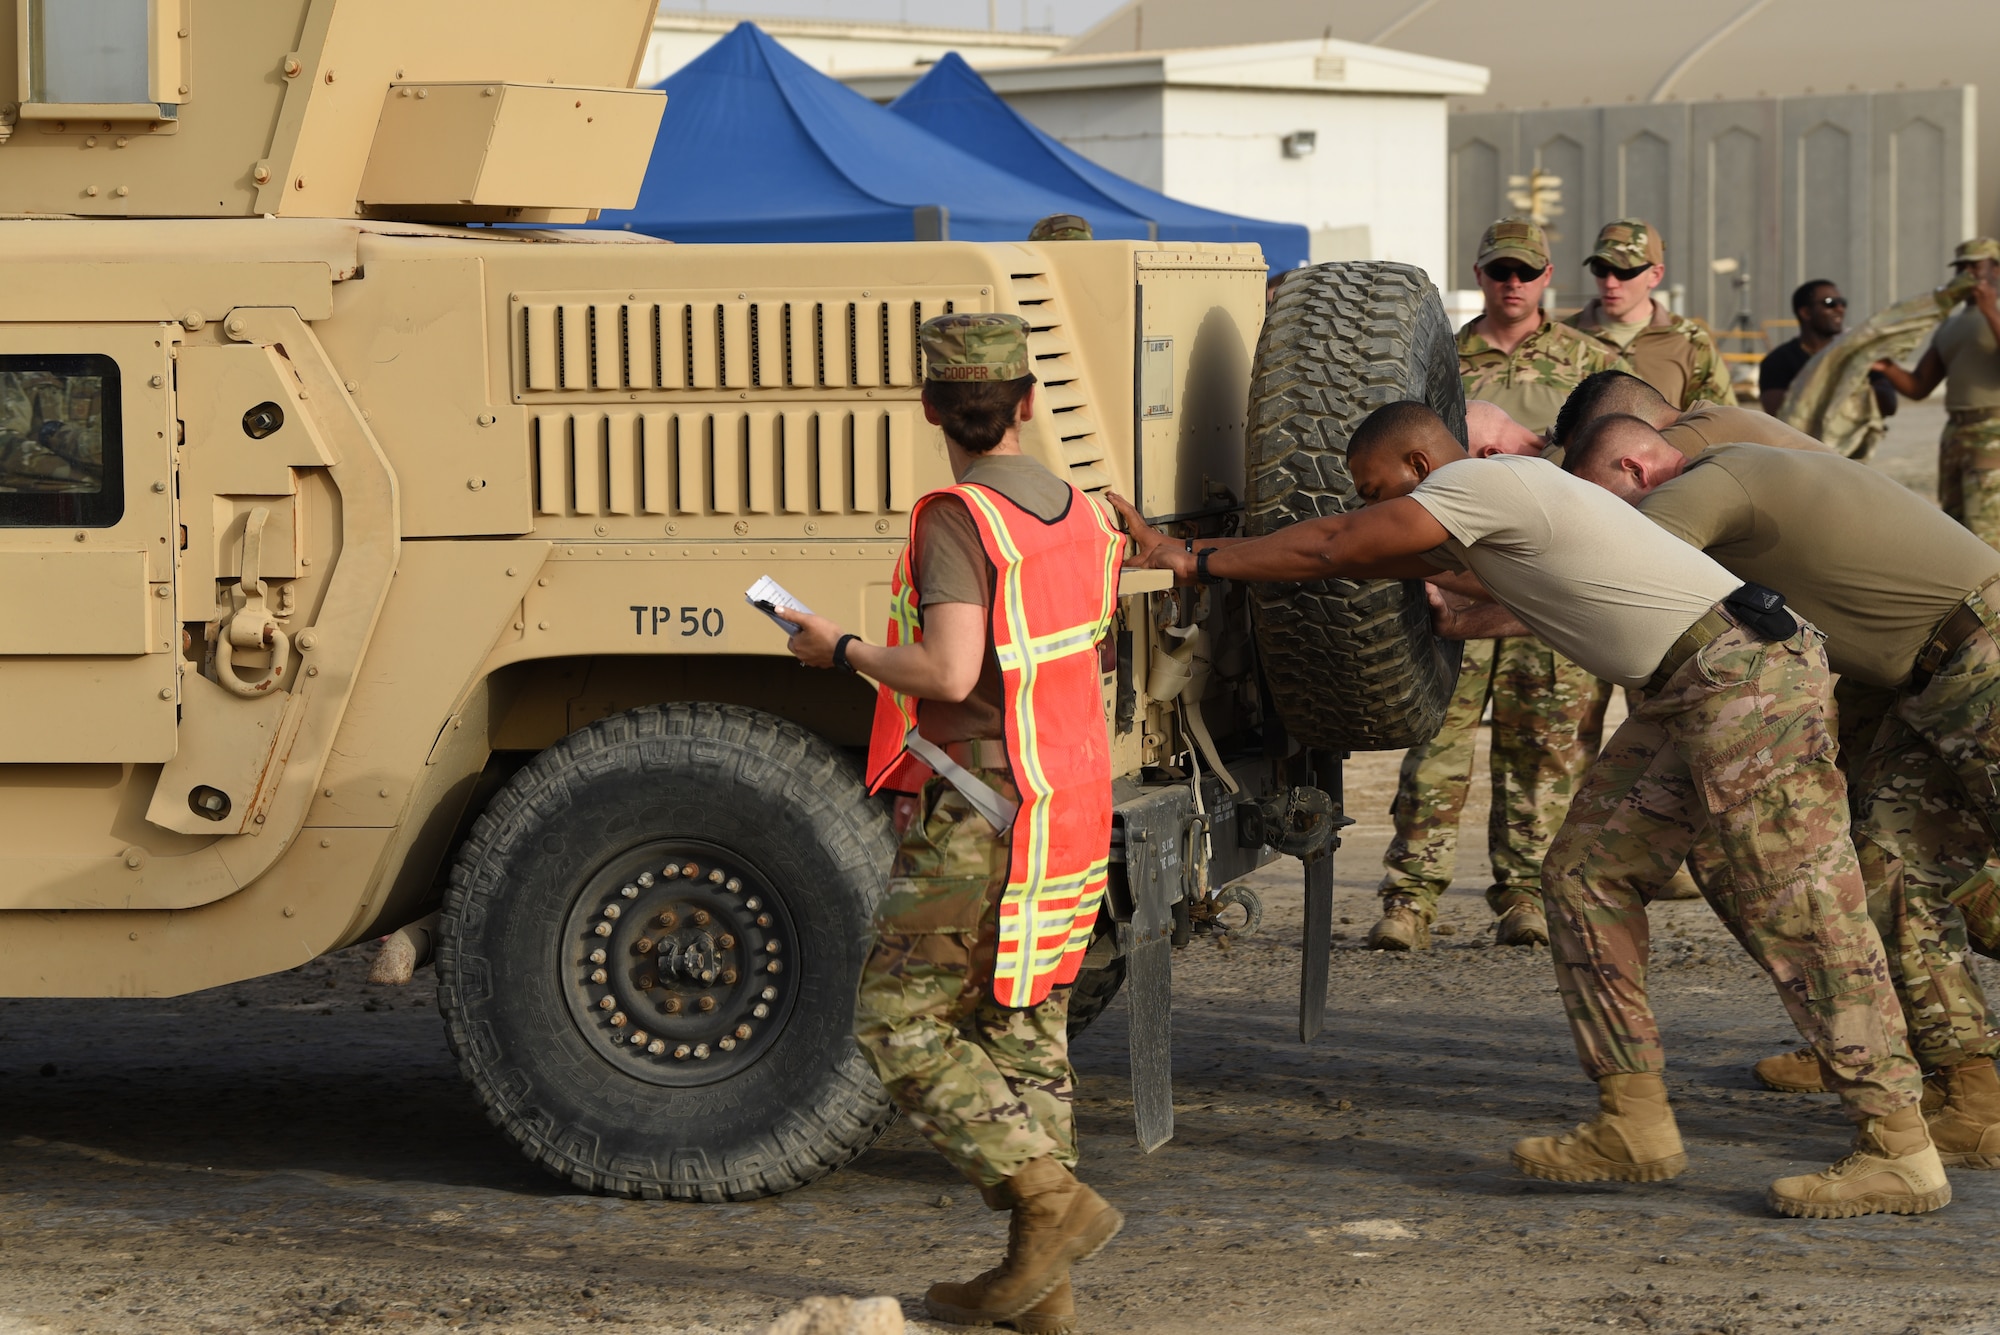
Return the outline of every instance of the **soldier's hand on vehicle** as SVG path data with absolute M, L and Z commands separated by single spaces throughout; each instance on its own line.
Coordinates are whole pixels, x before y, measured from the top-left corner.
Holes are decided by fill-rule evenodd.
M 837 624 L 826 618 L 811 613 L 787 609 L 784 617 L 799 626 L 797 632 L 788 639 L 788 647 L 804 666 L 824 669 L 833 667 L 834 649 L 844 632 Z
M 1195 572 L 1195 555 L 1187 549 L 1186 544 L 1152 528 L 1133 505 L 1115 492 L 1108 492 L 1106 497 L 1124 521 L 1136 549 L 1124 560 L 1124 565 L 1133 568 L 1173 570 L 1178 580 L 1191 580 Z

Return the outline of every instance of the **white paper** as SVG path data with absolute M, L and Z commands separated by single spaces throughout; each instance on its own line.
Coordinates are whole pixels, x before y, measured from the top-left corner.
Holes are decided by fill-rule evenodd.
M 809 614 L 811 610 L 776 582 L 767 576 L 762 576 L 745 592 L 745 601 L 756 607 L 760 603 L 767 603 L 779 610 L 793 610 Z M 798 626 L 774 612 L 758 606 L 788 637 L 798 631 Z

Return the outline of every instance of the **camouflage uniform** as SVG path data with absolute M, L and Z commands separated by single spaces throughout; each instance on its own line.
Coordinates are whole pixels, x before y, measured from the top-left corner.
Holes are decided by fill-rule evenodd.
M 1385 854 L 1381 893 L 1386 902 L 1407 897 L 1428 921 L 1455 871 L 1458 821 L 1468 795 L 1477 728 L 1490 699 L 1493 711 L 1491 770 L 1493 793 L 1487 840 L 1495 880 L 1486 898 L 1497 915 L 1518 902 L 1540 903 L 1540 862 L 1592 752 L 1578 741 L 1579 731 L 1596 693 L 1595 678 L 1533 637 L 1466 642 L 1458 684 L 1437 736 L 1405 753 L 1391 810 L 1396 834 Z M 1464 396 L 1496 402 L 1531 430 L 1547 430 L 1562 402 L 1586 376 L 1619 366 L 1616 352 L 1594 339 L 1547 319 L 1509 355 L 1494 348 L 1468 324 L 1457 336 Z M 1546 264 L 1546 243 L 1536 228 L 1526 240 Z
M 1833 1085 L 1856 1118 L 1884 1116 L 1918 1102 L 1919 1084 L 1879 938 L 1866 911 L 1866 897 L 1848 826 L 1846 788 L 1834 761 L 1827 711 L 1832 683 L 1818 633 L 1804 625 L 1788 641 L 1766 644 L 1737 627 L 1692 655 L 1619 729 L 1589 773 L 1544 865 L 1543 879 L 1559 982 L 1584 1071 L 1590 1076 L 1663 1071 L 1665 1057 L 1644 987 L 1649 944 L 1645 905 L 1681 863 L 1697 830 L 1711 825 L 1727 864 L 1706 895 L 1723 922 L 1772 978 L 1793 1021 L 1834 1075 Z
M 1458 682 L 1437 737 L 1406 752 L 1392 809 L 1395 835 L 1384 856 L 1383 897 L 1409 896 L 1428 920 L 1455 873 L 1457 826 L 1470 789 L 1478 725 L 1490 698 L 1493 710 L 1488 847 L 1495 880 L 1486 897 L 1496 916 L 1518 902 L 1540 903 L 1540 864 L 1591 754 L 1579 742 L 1577 727 L 1596 681 L 1586 671 L 1532 637 L 1466 642 Z
M 2000 1055 L 2000 1041 L 1981 986 L 1966 957 L 1967 929 L 1958 901 L 1969 898 L 1975 911 L 1992 896 L 1991 867 L 2000 830 L 2000 794 L 1993 778 L 2000 770 L 2000 650 L 1994 642 L 1995 616 L 1982 598 L 1969 600 L 1986 630 L 1961 644 L 1922 688 L 1898 695 L 1855 773 L 1857 817 L 1854 834 L 1870 893 L 1870 910 L 1887 949 L 1892 976 L 1903 1001 L 1912 1050 L 1924 1067 L 1954 1066 L 1976 1058 Z
M 1704 326 L 1653 302 L 1650 321 L 1624 349 L 1624 369 L 1653 385 L 1681 412 L 1701 401 L 1734 407 L 1736 398 L 1726 365 L 1712 336 Z M 1664 245 L 1657 229 L 1640 219 L 1622 219 L 1603 226 L 1589 260 L 1599 260 L 1617 269 L 1632 269 L 1664 263 Z M 1565 323 L 1592 334 L 1602 328 L 1602 308 L 1595 298 Z
M 984 1188 L 996 1185 L 1039 1157 L 1052 1157 L 1073 1169 L 1078 1155 L 1072 1106 L 1075 1078 L 1067 1056 L 1068 987 L 1058 987 L 1039 1005 L 1021 1010 L 1002 1006 L 991 995 L 999 906 L 1007 878 L 1009 846 L 948 782 L 932 777 L 917 795 L 898 797 L 894 811 L 900 842 L 886 893 L 875 915 L 876 943 L 862 970 L 854 1031 L 892 1098 L 924 1136 L 966 1177 Z M 971 771 L 1013 803 L 1020 796 L 1005 768 L 979 768 Z
M 1990 545 L 2000 549 L 2000 409 L 1951 409 L 1947 426 L 1940 439 L 1938 488 L 1940 508 Z
M 1563 402 L 1584 378 L 1603 370 L 1625 369 L 1617 349 L 1563 323 L 1546 320 L 1510 353 L 1501 352 L 1474 331 L 1474 320 L 1458 333 L 1457 346 L 1464 397 L 1497 403 L 1523 425 L 1540 432 L 1550 429 Z

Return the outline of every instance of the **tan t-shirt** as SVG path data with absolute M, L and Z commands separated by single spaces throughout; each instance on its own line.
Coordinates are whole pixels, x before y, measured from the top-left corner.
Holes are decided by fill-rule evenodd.
M 1744 581 L 1650 522 L 1612 494 L 1541 459 L 1520 455 L 1456 461 L 1430 475 L 1411 494 L 1453 537 L 1426 557 L 1441 569 L 1472 570 L 1497 600 L 1553 647 L 1600 677 L 1628 686 L 1644 686 L 1681 633 Z
M 1790 606 L 1822 631 L 1833 670 L 1873 685 L 1896 686 L 1908 680 L 1916 654 L 1968 592 L 2000 573 L 2000 554 L 1927 501 L 1876 470 L 1841 456 L 1727 443 L 1713 449 L 1641 500 L 1640 511 L 1663 529 L 1706 551 L 1739 578 L 1782 592 Z
M 2000 351 L 1991 328 L 1976 307 L 1962 306 L 1940 325 L 1934 336 L 1933 344 L 1947 370 L 1945 403 L 1948 409 L 2000 408 Z
M 1833 454 L 1832 448 L 1764 412 L 1703 402 L 1682 413 L 1676 422 L 1661 431 L 1662 438 L 1689 459 L 1697 458 L 1710 448 L 1731 443 L 1746 443 L 1778 448 Z
M 976 603 L 990 611 L 996 572 L 965 503 L 954 496 L 929 503 L 919 516 L 913 536 L 913 579 L 923 607 L 941 603 Z M 981 675 L 973 693 L 961 702 L 922 700 L 918 706 L 919 730 L 924 737 L 935 743 L 1004 737 L 1004 706 L 1001 674 L 989 636 Z M 987 456 L 973 461 L 963 480 L 988 487 L 1042 520 L 1051 521 L 1065 514 L 1072 495 L 1070 487 L 1035 459 L 1021 455 Z

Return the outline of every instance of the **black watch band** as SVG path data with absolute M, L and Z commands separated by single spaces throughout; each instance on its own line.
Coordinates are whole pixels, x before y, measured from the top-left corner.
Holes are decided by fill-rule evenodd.
M 1222 582 L 1221 578 L 1211 574 L 1208 568 L 1208 560 L 1219 548 L 1209 547 L 1197 552 L 1195 573 L 1197 582 L 1202 585 L 1212 585 Z
M 846 652 L 848 644 L 862 639 L 858 634 L 848 633 L 842 635 L 837 641 L 832 654 L 832 662 L 835 667 L 848 672 L 856 672 L 854 666 L 848 661 Z

